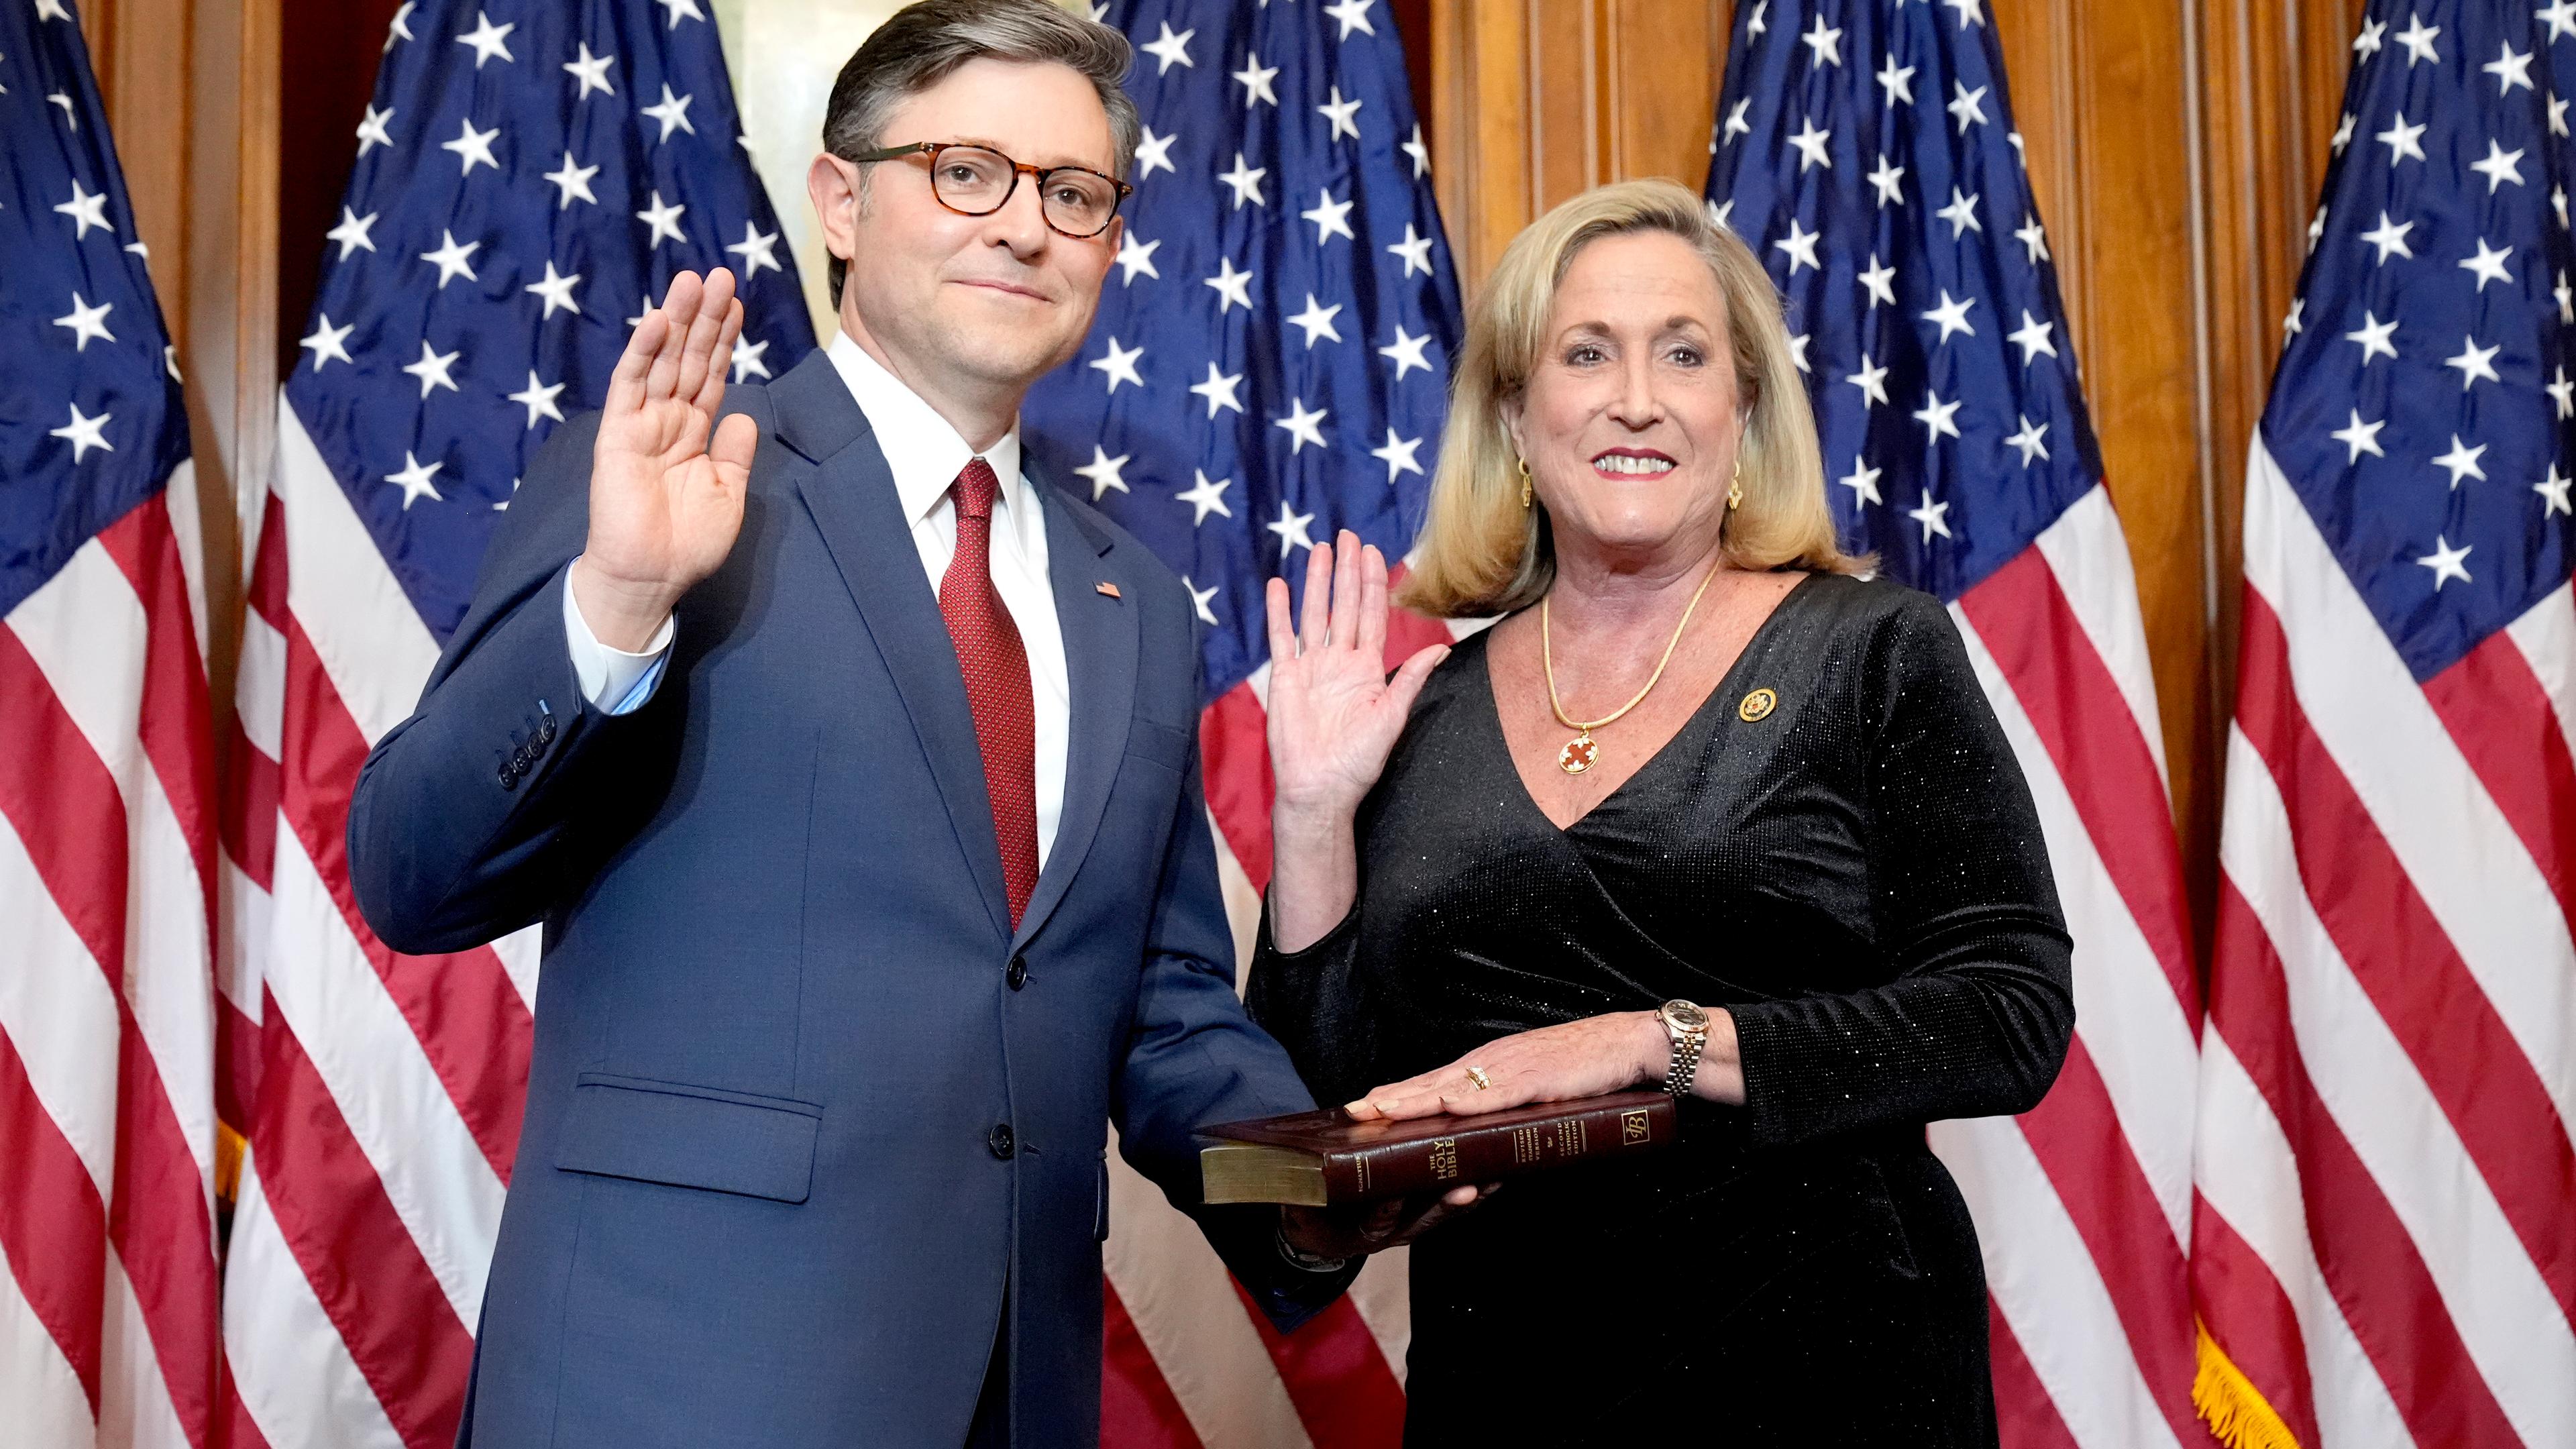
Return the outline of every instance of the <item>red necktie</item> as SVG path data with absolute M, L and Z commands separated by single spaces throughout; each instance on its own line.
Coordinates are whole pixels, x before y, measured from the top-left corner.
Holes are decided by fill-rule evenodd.
M 998 479 L 988 463 L 979 457 L 970 460 L 951 487 L 957 525 L 954 555 L 938 589 L 939 605 L 959 659 L 983 762 L 1013 926 L 1015 931 L 1039 877 L 1034 776 L 1035 712 L 1030 672 L 1021 636 L 993 586 L 990 567 L 991 520 Z

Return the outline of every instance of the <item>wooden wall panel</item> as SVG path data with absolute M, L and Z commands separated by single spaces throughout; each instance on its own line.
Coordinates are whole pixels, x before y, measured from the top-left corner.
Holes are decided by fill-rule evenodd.
M 219 720 L 230 707 L 241 620 L 241 520 L 265 495 L 276 382 L 274 313 L 279 69 L 277 0 L 84 0 L 81 15 L 158 300 L 178 352 L 190 420 L 204 548 L 201 569 L 207 595 L 210 680 Z
M 2015 131 L 2023 137 L 2024 162 L 2046 225 L 2070 315 L 2070 332 L 2082 337 L 2092 330 L 2078 303 L 2084 292 L 2076 277 L 2088 267 L 2076 141 L 2061 119 L 2075 111 L 2078 77 L 2072 25 L 2048 23 L 2031 24 L 2010 10 L 1996 19 L 1997 35 L 2004 57 Z M 2022 0 L 2018 11 L 2047 0 Z
M 84 30 L 119 149 L 119 160 L 135 203 L 137 232 L 151 254 L 156 288 L 179 284 L 185 236 L 189 129 L 184 109 L 168 102 L 185 91 L 191 0 L 114 0 L 113 4 L 93 3 L 82 11 Z M 164 293 L 175 341 L 184 345 L 183 319 Z
M 2212 476 L 2199 442 L 2202 411 L 2193 194 L 2188 183 L 2193 86 L 2186 0 L 2137 0 L 2111 7 L 2071 0 L 1994 0 L 1990 13 L 2005 52 L 2014 110 L 2069 313 L 2069 327 L 2101 446 L 2107 483 L 2129 542 L 2156 685 L 2177 824 L 2197 869 L 2186 874 L 2198 916 L 2204 918 L 2214 880 L 2211 851 L 2187 843 L 2215 843 L 2219 738 L 2211 726 L 2207 542 Z
M 2211 607 L 2217 716 L 2221 726 L 2232 698 L 2240 564 L 2242 473 L 2307 250 L 2306 228 L 2319 199 L 2363 0 L 2206 0 L 2200 6 L 2203 129 L 2199 156 L 2206 282 L 2203 305 L 2209 409 L 2202 440 L 2218 482 L 2213 498 L 2213 576 L 2220 585 Z
M 1529 49 L 1521 58 L 1521 84 L 1530 92 L 1530 128 L 1523 142 L 1529 170 L 1523 186 L 1534 214 L 1600 180 L 1601 131 L 1613 118 L 1605 113 L 1599 90 L 1601 60 L 1593 24 L 1595 4 L 1527 0 L 1524 27 Z
M 1628 177 L 1665 176 L 1698 190 L 1707 176 L 1707 145 L 1730 10 L 1725 0 L 1430 0 L 1434 177 L 1464 285 L 1480 284 L 1511 237 L 1550 206 L 1595 184 Z
M 324 234 L 336 224 L 357 155 L 356 130 L 372 97 L 384 41 L 399 0 L 269 0 L 279 10 L 281 85 L 277 99 L 280 117 L 279 191 L 274 203 L 279 226 L 275 318 L 275 348 L 280 375 L 290 375 L 303 356 L 297 342 L 308 325 L 330 245 Z
M 1598 95 L 1610 121 L 1604 125 L 1596 178 L 1666 176 L 1697 190 L 1704 184 L 1709 164 L 1708 144 L 1726 41 L 1725 19 L 1707 3 L 1635 3 L 1596 3 Z
M 1471 13 L 1471 0 L 1445 0 L 1432 10 L 1434 91 L 1429 108 L 1433 114 L 1434 182 L 1462 284 L 1471 289 L 1490 271 L 1502 245 L 1531 216 L 1528 143 L 1532 110 L 1526 75 L 1528 44 L 1527 10 L 1517 5 L 1488 4 L 1483 15 Z

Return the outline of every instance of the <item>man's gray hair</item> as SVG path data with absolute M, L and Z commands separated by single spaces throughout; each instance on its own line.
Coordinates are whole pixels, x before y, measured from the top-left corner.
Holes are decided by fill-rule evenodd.
M 1120 86 L 1134 59 L 1130 43 L 1119 30 L 1076 16 L 1044 0 L 921 0 L 894 15 L 874 31 L 842 68 L 829 98 L 822 131 L 823 149 L 846 159 L 886 145 L 884 130 L 891 115 L 904 100 L 933 86 L 969 62 L 984 57 L 1016 63 L 1055 63 L 1070 67 L 1091 81 L 1111 123 L 1115 175 L 1124 179 L 1138 143 L 1141 121 L 1135 104 Z M 838 307 L 847 265 L 836 257 L 829 262 L 830 291 Z

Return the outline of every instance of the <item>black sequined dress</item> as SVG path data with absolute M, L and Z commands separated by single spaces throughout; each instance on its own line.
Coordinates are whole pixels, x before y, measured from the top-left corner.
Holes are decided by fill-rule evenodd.
M 1747 1104 L 1685 1103 L 1682 1145 L 1659 1157 L 1526 1179 L 1412 1247 L 1407 1444 L 1975 1445 L 1996 1441 L 1986 1350 L 1988 1312 L 1976 1239 L 1960 1191 L 1924 1142 L 1927 1121 L 2026 1111 L 2054 1078 L 2072 1029 L 2068 944 L 2031 795 L 1948 616 L 1936 600 L 1893 584 L 1814 575 L 1789 592 L 1706 702 L 1664 748 L 1592 812 L 1560 832 L 1532 801 L 1506 752 L 1481 635 L 1462 643 L 1429 682 L 1359 822 L 1361 897 L 1351 916 L 1309 950 L 1282 956 L 1264 935 L 1249 990 L 1255 1017 L 1283 1041 L 1323 1102 L 1444 1064 L 1497 1036 L 1680 997 L 1731 1010 L 1741 1042 Z M 1753 721 L 1741 701 L 1767 687 L 1778 705 Z

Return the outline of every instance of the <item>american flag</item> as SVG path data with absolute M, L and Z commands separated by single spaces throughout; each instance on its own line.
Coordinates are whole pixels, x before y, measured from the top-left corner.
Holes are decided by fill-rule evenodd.
M 1974 1213 L 1989 1286 L 1995 1395 L 2006 1445 L 2158 1446 L 2208 1443 L 2191 1398 L 2194 1364 L 2188 1281 L 2195 1041 L 2201 1020 L 2152 683 L 2128 552 L 2103 479 L 2052 261 L 2014 132 L 1998 43 L 1981 0 L 1831 0 L 1797 5 L 1758 0 L 1741 7 L 1711 147 L 1710 208 L 1757 249 L 1782 292 L 1815 404 L 1832 504 L 1847 546 L 1876 551 L 1887 574 L 1945 599 L 2036 798 L 2074 945 L 2077 1033 L 2056 1086 L 2026 1116 L 1934 1123 L 1930 1136 Z
M 1139 47 L 1128 85 L 1146 124 L 1119 257 L 1082 356 L 1039 384 L 1023 409 L 1028 441 L 1053 479 L 1081 489 L 1184 576 L 1200 610 L 1207 707 L 1202 724 L 1207 790 L 1240 941 L 1248 939 L 1270 868 L 1262 584 L 1345 527 L 1399 559 L 1409 550 L 1427 498 L 1461 312 L 1394 21 L 1376 0 L 1241 5 L 1220 0 L 1133 0 L 1092 8 Z M 1250 1313 L 1195 1230 L 1114 1155 L 1103 1438 L 1110 1445 L 1394 1445 L 1401 1433 L 1403 1350 L 1409 1335 L 1400 1252 L 1372 1261 L 1355 1293 L 1287 1339 Z M 1390 630 L 1392 658 L 1449 635 L 1441 625 L 1415 617 Z
M 2379 0 L 2365 15 L 2286 345 L 2247 463 L 2239 698 L 2228 744 L 2218 921 L 2203 1056 L 2194 1274 L 2213 1402 L 2244 1444 L 2284 1428 L 2302 1445 L 2551 1446 L 2576 1443 L 2576 961 L 2568 908 L 2576 903 L 2576 605 L 2571 605 L 2571 287 L 2569 100 L 2558 66 L 2576 63 L 2576 0 L 2482 4 Z
M 0 326 L 0 924 L 0 1439 L 51 1446 L 206 1446 L 223 1392 L 218 1349 L 211 911 L 215 829 L 196 492 L 178 376 L 76 15 L 62 0 L 0 3 Z
M 598 404 L 633 320 L 678 270 L 730 266 L 742 279 L 747 316 L 735 379 L 779 373 L 814 344 L 792 259 L 743 148 L 716 29 L 700 0 L 420 0 L 396 13 L 300 361 L 282 392 L 276 474 L 252 557 L 234 749 L 239 786 L 225 823 L 230 944 L 221 974 L 229 1069 L 249 1141 L 227 1262 L 223 1333 L 239 1384 L 237 1443 L 442 1449 L 454 1439 L 495 1230 L 519 1132 L 539 952 L 532 932 L 438 959 L 395 954 L 372 935 L 354 906 L 342 844 L 347 804 L 368 745 L 408 714 L 443 640 L 458 621 L 523 463 L 564 417 Z

